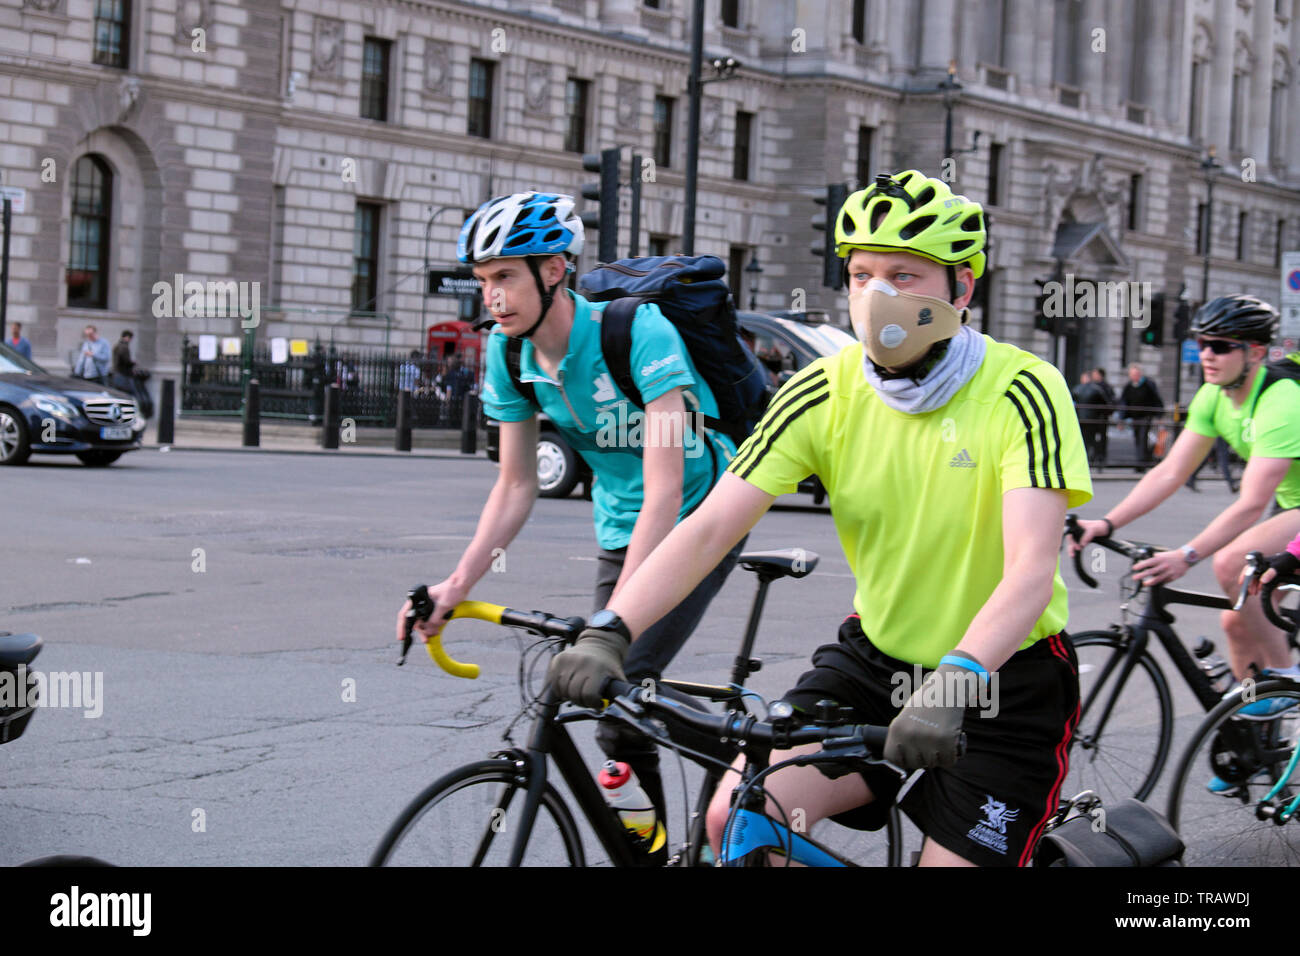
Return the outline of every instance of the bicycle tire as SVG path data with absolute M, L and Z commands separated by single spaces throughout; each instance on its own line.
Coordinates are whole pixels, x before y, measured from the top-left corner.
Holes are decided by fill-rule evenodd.
M 1143 652 L 1115 701 L 1102 739 L 1095 736 L 1095 721 L 1110 695 L 1126 647 L 1123 638 L 1109 629 L 1070 635 L 1079 662 L 1080 718 L 1071 742 L 1069 771 L 1061 795 L 1066 799 L 1086 790 L 1094 790 L 1106 805 L 1131 796 L 1143 801 L 1151 794 L 1168 758 L 1172 741 L 1174 715 L 1171 694 L 1164 673 L 1149 651 Z M 1089 697 L 1103 673 L 1106 679 L 1090 702 Z M 1106 665 L 1113 660 L 1115 664 L 1107 674 Z M 1142 683 L 1133 683 L 1143 674 Z
M 506 866 L 528 783 L 526 771 L 518 770 L 510 760 L 494 759 L 468 764 L 441 777 L 418 795 L 393 822 L 370 859 L 370 866 Z M 586 866 L 582 843 L 571 812 L 556 788 L 547 782 L 529 838 L 523 865 L 544 866 Z
M 1260 801 L 1276 783 L 1300 737 L 1300 683 L 1283 680 L 1269 680 L 1255 684 L 1253 695 L 1235 695 L 1216 706 L 1205 718 L 1180 759 L 1169 798 L 1167 816 L 1186 844 L 1184 863 L 1190 866 L 1229 865 L 1300 866 L 1300 819 L 1294 818 L 1283 824 L 1259 816 Z M 1270 720 L 1243 718 L 1237 712 L 1253 699 L 1295 698 L 1296 706 Z M 1300 793 L 1300 767 L 1271 804 L 1286 804 Z M 1237 785 L 1227 795 L 1209 792 L 1207 784 L 1214 775 Z M 1231 741 L 1234 736 L 1245 746 L 1239 748 Z

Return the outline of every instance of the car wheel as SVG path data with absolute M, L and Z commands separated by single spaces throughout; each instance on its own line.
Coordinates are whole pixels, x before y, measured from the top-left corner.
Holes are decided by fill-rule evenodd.
M 570 495 L 578 480 L 578 468 L 575 454 L 565 440 L 557 434 L 548 432 L 539 439 L 537 449 L 537 469 L 539 492 L 541 496 L 551 498 L 562 498 Z
M 85 465 L 91 467 L 107 467 L 120 458 L 122 451 L 110 451 L 92 450 L 76 453 L 76 457 Z
M 0 407 L 0 465 L 22 465 L 30 455 L 30 444 L 27 426 L 21 414 L 9 407 Z

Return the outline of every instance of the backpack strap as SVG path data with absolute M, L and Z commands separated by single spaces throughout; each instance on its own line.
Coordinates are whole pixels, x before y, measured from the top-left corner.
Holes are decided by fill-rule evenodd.
M 534 406 L 540 409 L 533 383 L 521 381 L 521 361 L 522 339 L 514 336 L 508 336 L 506 343 L 506 361 L 508 373 L 512 384 L 518 393 Z
M 645 404 L 639 390 L 633 382 L 631 370 L 632 323 L 641 300 L 635 297 L 623 297 L 610 301 L 603 311 L 601 326 L 601 351 L 615 384 L 638 408 L 645 409 Z

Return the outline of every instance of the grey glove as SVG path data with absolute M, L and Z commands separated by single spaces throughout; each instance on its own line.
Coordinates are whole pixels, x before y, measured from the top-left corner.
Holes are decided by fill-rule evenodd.
M 573 646 L 555 656 L 548 669 L 548 683 L 552 684 L 561 697 L 587 707 L 599 707 L 602 700 L 600 692 L 605 682 L 611 678 L 626 680 L 622 667 L 631 642 L 615 631 L 599 628 L 585 628 Z
M 960 651 L 954 651 L 946 655 L 938 668 L 930 674 L 904 705 L 900 712 L 890 724 L 884 754 L 887 760 L 909 770 L 923 767 L 952 766 L 957 760 L 961 728 L 967 708 L 979 703 L 978 682 L 987 679 L 987 672 L 973 656 Z M 972 662 L 978 671 L 951 662 L 954 658 Z

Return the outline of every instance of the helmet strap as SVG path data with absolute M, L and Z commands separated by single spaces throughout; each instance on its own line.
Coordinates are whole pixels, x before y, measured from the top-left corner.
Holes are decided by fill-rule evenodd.
M 1251 363 L 1248 357 L 1245 358 L 1243 369 L 1239 376 L 1231 383 L 1222 387 L 1222 391 L 1232 391 L 1241 387 L 1254 373 L 1258 366 Z M 1250 347 L 1248 343 L 1246 350 L 1243 351 L 1243 357 L 1247 354 Z
M 526 331 L 519 336 L 526 339 L 531 337 L 537 331 L 554 301 L 555 294 L 563 283 L 563 277 L 559 280 L 548 290 L 542 280 L 537 262 L 538 257 L 530 256 L 525 259 L 535 280 L 541 301 L 541 309 L 538 320 Z

